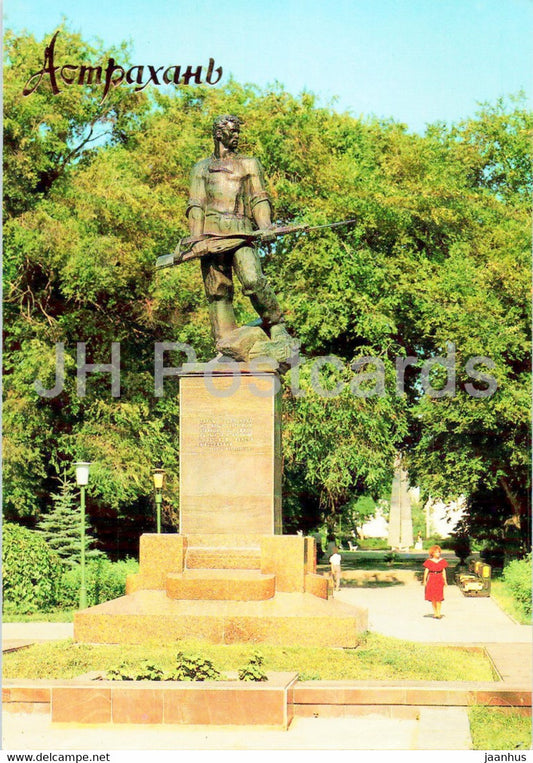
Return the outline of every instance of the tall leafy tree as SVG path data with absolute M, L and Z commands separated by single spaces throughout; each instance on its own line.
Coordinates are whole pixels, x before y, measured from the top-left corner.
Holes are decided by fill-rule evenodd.
M 470 222 L 462 239 L 450 246 L 446 258 L 427 283 L 427 295 L 416 319 L 420 335 L 431 335 L 434 348 L 444 348 L 447 341 L 455 343 L 457 376 L 455 397 L 432 400 L 421 396 L 412 409 L 418 423 L 413 428 L 412 468 L 419 481 L 435 494 L 464 493 L 468 498 L 472 517 L 490 510 L 497 516 L 510 519 L 521 530 L 524 547 L 531 541 L 530 466 L 530 353 L 529 328 L 531 324 L 529 289 L 531 239 L 529 202 L 532 178 L 526 158 L 533 128 L 532 116 L 518 103 L 506 104 L 500 101 L 495 107 L 484 107 L 476 120 L 468 120 L 440 139 L 449 149 L 451 156 L 460 160 L 469 183 Z M 489 358 L 476 370 L 493 376 L 496 389 L 490 397 L 480 399 L 472 396 L 471 389 L 487 390 L 487 383 L 474 381 L 466 369 L 467 360 L 475 356 Z

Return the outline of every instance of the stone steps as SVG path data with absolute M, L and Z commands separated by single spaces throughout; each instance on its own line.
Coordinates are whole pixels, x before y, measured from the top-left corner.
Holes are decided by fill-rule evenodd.
M 241 536 L 225 535 L 215 533 L 207 534 L 194 534 L 187 537 L 187 549 L 185 557 L 185 568 L 191 570 L 196 569 L 261 570 L 261 555 L 260 544 L 261 536 L 257 535 L 245 534 Z
M 261 566 L 261 556 L 259 548 L 251 547 L 239 548 L 231 547 L 191 547 L 189 546 L 186 553 L 185 562 L 186 569 L 227 569 L 260 570 Z
M 187 534 L 187 540 L 189 547 L 202 548 L 200 547 L 213 548 L 254 548 L 259 550 L 261 541 L 264 535 L 247 533 L 237 534 L 204 533 L 200 534 Z
M 274 574 L 262 574 L 256 570 L 232 569 L 187 569 L 182 573 L 169 573 L 166 578 L 166 594 L 170 599 L 188 600 L 259 601 L 274 598 L 276 585 L 276 578 Z

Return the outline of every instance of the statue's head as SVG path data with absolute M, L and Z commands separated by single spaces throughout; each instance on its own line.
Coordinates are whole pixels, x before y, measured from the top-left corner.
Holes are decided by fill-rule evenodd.
M 235 115 L 229 115 L 227 114 L 216 117 L 213 123 L 213 138 L 216 144 L 219 140 L 227 148 L 237 149 L 239 136 L 241 125 L 240 119 Z

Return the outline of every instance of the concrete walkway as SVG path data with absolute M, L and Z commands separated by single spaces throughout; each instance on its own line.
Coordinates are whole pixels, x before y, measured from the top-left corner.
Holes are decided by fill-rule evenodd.
M 369 630 L 407 640 L 429 643 L 433 642 L 466 644 L 503 643 L 532 643 L 532 626 L 515 624 L 490 597 L 465 597 L 455 585 L 446 586 L 441 620 L 436 620 L 432 617 L 431 603 L 424 601 L 424 587 L 417 581 L 403 585 L 361 588 L 342 587 L 334 597 L 343 602 L 368 609 Z
M 7 652 L 29 644 L 47 641 L 52 641 L 73 638 L 73 623 L 29 622 L 24 623 L 2 623 L 2 652 Z
M 398 750 L 427 749 L 416 747 L 417 739 L 429 738 L 429 728 L 419 730 L 419 721 L 387 718 L 377 715 L 354 718 L 295 718 L 287 731 L 248 727 L 189 727 L 161 725 L 147 726 L 125 724 L 93 727 L 77 725 L 51 724 L 47 715 L 4 714 L 2 749 L 63 750 L 279 750 Z
M 278 750 L 392 750 L 471 749 L 471 739 L 467 714 L 464 709 L 452 707 L 421 708 L 420 717 L 416 719 L 389 718 L 378 714 L 370 714 L 363 717 L 319 718 L 295 717 L 287 731 L 269 729 L 262 727 L 216 727 L 119 724 L 121 725 L 87 726 L 75 724 L 51 724 L 47 714 L 3 714 L 2 749 L 7 750 Z

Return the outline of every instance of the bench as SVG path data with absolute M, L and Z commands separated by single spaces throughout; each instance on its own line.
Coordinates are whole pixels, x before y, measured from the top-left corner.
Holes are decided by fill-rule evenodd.
M 457 572 L 455 575 L 455 582 L 465 596 L 482 596 L 486 597 L 490 596 L 491 584 L 491 566 L 478 560 L 470 560 L 468 572 Z

